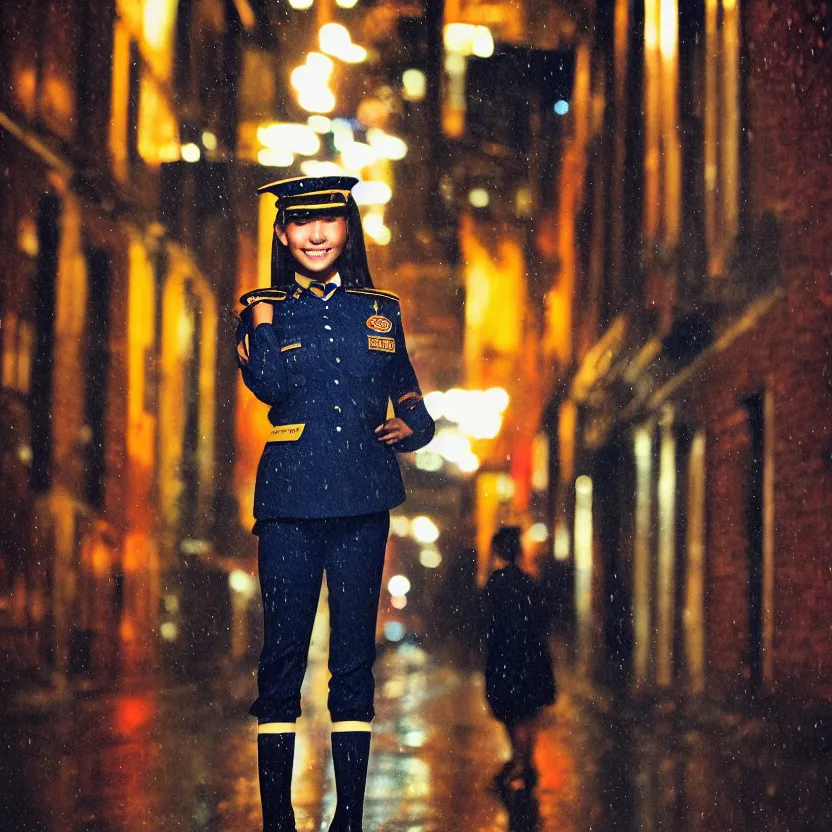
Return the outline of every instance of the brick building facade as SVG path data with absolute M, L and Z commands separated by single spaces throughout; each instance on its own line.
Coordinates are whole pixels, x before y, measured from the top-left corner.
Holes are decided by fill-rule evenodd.
M 234 4 L 213 0 L 183 4 L 133 2 L 126 0 L 58 0 L 44 4 L 11 1 L 0 8 L 0 314 L 2 318 L 1 479 L 4 484 L 0 564 L 0 643 L 5 681 L 38 681 L 61 690 L 72 677 L 108 673 L 118 660 L 139 668 L 157 657 L 157 635 L 176 641 L 188 553 L 222 548 L 234 530 L 214 519 L 213 509 L 233 500 L 233 395 L 218 400 L 216 386 L 236 384 L 233 356 L 218 355 L 217 338 L 226 338 L 237 279 L 237 227 L 222 203 L 233 190 L 226 160 L 235 148 L 237 61 L 245 25 Z
M 576 574 L 576 612 L 582 655 L 590 672 L 609 672 L 639 691 L 668 689 L 712 695 L 787 692 L 827 698 L 832 694 L 832 650 L 828 630 L 832 601 L 828 541 L 832 490 L 829 363 L 832 166 L 832 67 L 828 10 L 821 4 L 736 3 L 726 0 L 677 4 L 599 2 L 592 35 L 581 38 L 571 130 L 562 171 L 581 183 L 575 205 L 561 202 L 560 228 L 573 224 L 575 233 L 560 236 L 560 263 L 576 265 L 550 292 L 550 308 L 558 310 L 564 285 L 575 285 L 567 300 L 574 323 L 569 342 L 551 353 L 562 372 L 549 408 L 558 485 L 552 498 L 557 537 Z

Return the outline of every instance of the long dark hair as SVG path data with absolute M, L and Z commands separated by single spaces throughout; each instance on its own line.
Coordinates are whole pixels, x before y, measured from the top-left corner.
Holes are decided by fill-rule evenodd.
M 344 288 L 370 288 L 374 286 L 368 265 L 362 224 L 358 207 L 351 195 L 346 206 L 347 241 L 344 249 L 336 264 Z M 299 266 L 275 233 L 273 237 L 271 283 L 273 288 L 281 288 L 292 284 Z

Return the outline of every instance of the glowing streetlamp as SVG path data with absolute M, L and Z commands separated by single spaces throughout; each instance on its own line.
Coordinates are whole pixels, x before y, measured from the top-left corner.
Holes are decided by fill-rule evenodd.
M 383 205 L 388 203 L 392 197 L 392 191 L 387 183 L 380 181 L 360 181 L 353 188 L 351 192 L 354 199 L 359 206 L 378 205 Z
M 475 26 L 471 42 L 471 51 L 474 56 L 485 58 L 490 57 L 494 52 L 494 42 L 493 37 L 489 29 L 484 26 Z
M 200 161 L 201 156 L 201 151 L 198 145 L 194 143 L 187 143 L 181 146 L 181 156 L 184 162 L 193 163 Z
M 364 218 L 362 223 L 365 233 L 378 245 L 383 246 L 389 244 L 392 235 L 390 230 L 384 223 L 384 219 L 382 213 L 368 213 Z
M 462 23 L 452 23 L 445 26 L 443 34 L 443 39 L 446 50 L 452 54 L 463 56 L 473 55 L 485 58 L 490 57 L 494 51 L 494 41 L 490 30 L 485 26 Z
M 294 154 L 287 150 L 283 149 L 263 148 L 258 153 L 257 159 L 259 164 L 269 167 L 288 167 L 292 165 L 294 161 Z
M 410 532 L 410 521 L 408 517 L 404 515 L 394 514 L 390 518 L 390 523 L 391 533 L 398 537 L 407 537 Z
M 392 596 L 404 596 L 411 590 L 411 584 L 408 578 L 403 575 L 395 575 L 390 578 L 387 589 Z
M 434 544 L 439 537 L 440 533 L 438 528 L 431 518 L 424 515 L 419 515 L 411 520 L 410 528 L 413 538 L 418 542 L 424 544 Z
M 369 145 L 378 157 L 393 160 L 402 160 L 408 151 L 407 145 L 403 140 L 389 134 L 379 128 L 372 128 L 367 131 L 367 137 Z
M 332 129 L 332 120 L 325 116 L 318 114 L 309 116 L 307 120 L 308 126 L 318 134 L 328 134 Z
M 353 141 L 345 146 L 341 151 L 343 163 L 348 168 L 355 171 L 359 171 L 373 164 L 378 158 L 376 153 L 370 145 L 362 142 L 357 142 Z
M 488 191 L 484 188 L 479 187 L 471 190 L 468 195 L 468 200 L 471 205 L 476 208 L 484 208 L 488 206 L 490 202 L 490 196 Z
M 330 57 L 318 52 L 312 52 L 307 55 L 305 63 L 293 70 L 290 77 L 290 82 L 299 95 L 299 103 L 302 108 L 313 113 L 326 113 L 334 109 L 335 103 L 334 96 L 327 86 L 328 80 L 334 69 L 334 65 Z
M 421 550 L 419 556 L 419 561 L 422 566 L 432 569 L 436 568 L 442 563 L 442 557 L 439 551 L 432 547 L 428 547 Z
M 346 175 L 346 171 L 335 163 L 330 161 L 323 161 L 312 159 L 301 162 L 300 167 L 303 175 L 316 177 L 325 176 L 342 176 Z
M 407 70 L 402 74 L 403 96 L 407 101 L 420 101 L 425 99 L 427 83 L 425 73 L 418 69 L 412 68 Z
M 334 69 L 334 63 L 327 55 L 313 51 L 308 54 L 306 60 L 306 64 L 313 73 L 323 75 L 328 79 Z
M 316 154 L 320 149 L 320 140 L 317 133 L 307 124 L 289 123 L 275 123 L 258 127 L 257 137 L 261 144 L 270 149 L 279 150 L 287 150 L 295 154 L 309 156 Z
M 347 63 L 359 63 L 366 60 L 367 54 L 366 50 L 352 42 L 349 31 L 342 25 L 337 23 L 328 23 L 321 27 L 319 34 L 319 40 L 321 51 Z
M 333 93 L 325 87 L 306 90 L 300 93 L 298 102 L 302 108 L 309 112 L 318 113 L 324 113 L 331 112 L 335 106 L 335 99 Z

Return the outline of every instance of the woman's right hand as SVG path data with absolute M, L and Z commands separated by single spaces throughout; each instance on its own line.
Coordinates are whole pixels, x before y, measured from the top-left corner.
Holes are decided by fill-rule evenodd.
M 273 306 L 270 302 L 262 301 L 252 306 L 252 320 L 255 328 L 262 323 L 273 323 Z

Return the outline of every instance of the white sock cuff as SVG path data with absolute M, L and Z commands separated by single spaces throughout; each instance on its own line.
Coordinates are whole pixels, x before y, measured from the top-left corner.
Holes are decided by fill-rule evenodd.
M 372 723 L 359 721 L 341 721 L 332 723 L 331 732 L 334 733 L 357 732 L 366 732 L 368 733 L 372 731 Z
M 270 723 L 258 724 L 258 734 L 294 734 L 296 731 L 296 724 L 293 722 L 274 722 Z

